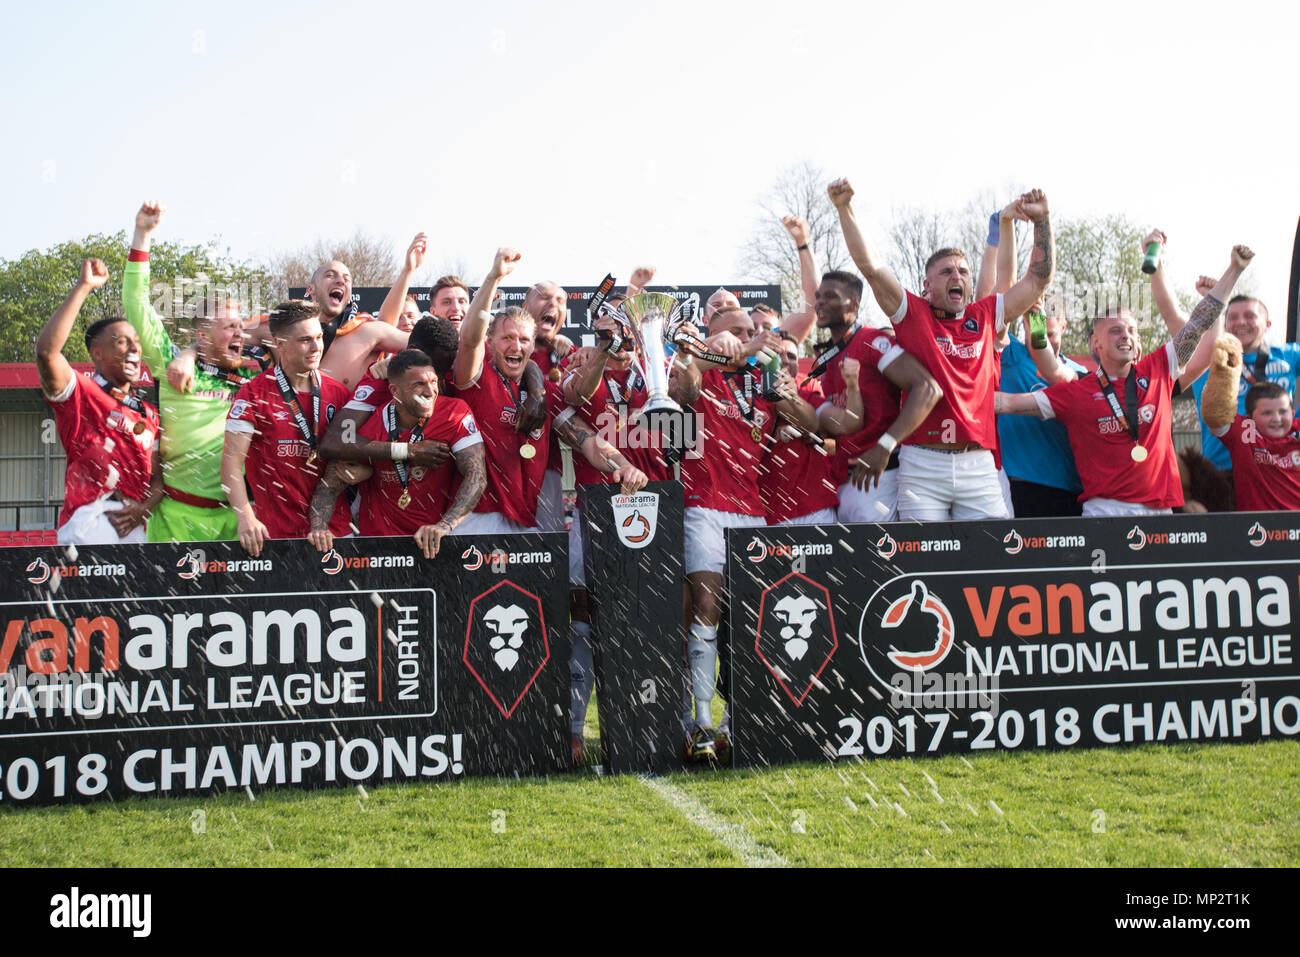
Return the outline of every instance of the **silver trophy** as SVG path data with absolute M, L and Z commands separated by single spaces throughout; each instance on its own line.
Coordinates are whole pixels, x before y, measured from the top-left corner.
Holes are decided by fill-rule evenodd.
M 648 416 L 661 412 L 680 413 L 682 408 L 668 396 L 668 361 L 665 348 L 665 337 L 681 318 L 681 304 L 667 293 L 646 292 L 625 299 L 616 308 L 607 306 L 603 311 L 619 325 L 622 335 L 633 338 L 639 349 L 640 359 L 634 355 L 632 361 L 645 383 L 648 398 L 641 413 Z

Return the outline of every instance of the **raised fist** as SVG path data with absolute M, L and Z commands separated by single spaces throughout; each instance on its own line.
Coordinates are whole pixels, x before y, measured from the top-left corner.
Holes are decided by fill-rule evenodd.
M 851 202 L 854 195 L 854 191 L 847 178 L 841 178 L 831 183 L 828 189 L 828 195 L 833 205 L 838 209 L 846 208 Z
M 492 268 L 492 276 L 497 279 L 503 278 L 512 272 L 516 264 L 522 259 L 521 254 L 512 248 L 502 247 L 496 251 Z
M 841 363 L 840 371 L 842 377 L 846 383 L 858 381 L 860 372 L 860 363 L 858 359 L 846 358 Z
M 1232 250 L 1232 264 L 1240 270 L 1245 270 L 1249 265 L 1255 254 L 1250 248 L 1244 245 L 1235 245 Z
M 637 289 L 642 290 L 652 281 L 656 273 L 655 267 L 651 266 L 643 266 L 634 269 L 630 278 L 628 285 Z
M 999 216 L 1000 220 L 1009 220 L 1013 221 L 1017 220 L 1024 221 L 1028 221 L 1027 217 L 1020 208 L 1018 201 L 1013 201 L 1006 206 L 1000 211 Z
M 1141 245 L 1143 250 L 1153 242 L 1159 243 L 1163 245 L 1167 244 L 1167 235 L 1162 231 L 1158 229 L 1153 229 L 1142 241 Z
M 1240 369 L 1242 362 L 1242 344 L 1236 336 L 1229 334 L 1225 334 L 1218 337 L 1215 342 L 1211 358 L 1212 366 L 1216 369 L 1232 371 Z
M 1039 189 L 1032 189 L 1021 196 L 1016 203 L 1022 215 L 1032 222 L 1037 223 L 1047 220 L 1049 216 L 1048 202 L 1045 193 Z
M 1216 284 L 1216 280 L 1208 276 L 1200 275 L 1195 284 L 1195 290 L 1198 295 L 1203 297 L 1211 292 L 1213 288 Z
M 786 229 L 797 245 L 807 245 L 809 241 L 809 228 L 807 222 L 801 217 L 790 215 L 782 218 L 782 224 Z
M 83 262 L 80 274 L 80 283 L 93 289 L 101 287 L 108 281 L 108 271 L 102 260 L 96 259 L 88 259 Z
M 147 232 L 152 231 L 158 224 L 167 208 L 156 201 L 146 201 L 142 205 L 136 215 L 135 228 Z

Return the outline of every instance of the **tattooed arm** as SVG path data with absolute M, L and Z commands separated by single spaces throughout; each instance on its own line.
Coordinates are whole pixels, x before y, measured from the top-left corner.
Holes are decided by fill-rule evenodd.
M 1200 375 L 1208 365 L 1209 355 L 1204 355 L 1204 363 L 1189 364 L 1204 333 L 1216 324 L 1224 309 L 1224 303 L 1229 298 L 1237 280 L 1247 267 L 1254 255 L 1253 251 L 1242 245 L 1233 246 L 1230 265 L 1216 284 L 1194 308 L 1186 323 L 1171 340 L 1181 373 L 1180 381 L 1195 373 L 1184 387 Z
M 552 427 L 560 439 L 582 454 L 590 464 L 622 485 L 622 490 L 626 495 L 636 492 L 645 487 L 648 479 L 645 474 L 630 463 L 620 452 L 601 437 L 573 408 L 569 407 L 554 420 Z
M 1025 275 L 1004 294 L 1003 305 L 1004 322 L 1008 322 L 1022 315 L 1042 296 L 1054 276 L 1055 260 L 1053 236 L 1050 223 L 1047 196 L 1040 190 L 1034 189 L 1022 195 L 1016 205 L 1019 211 L 1033 223 L 1034 241 L 1029 264 Z
M 360 483 L 371 475 L 372 470 L 369 466 L 331 461 L 316 488 L 309 506 L 310 530 L 307 539 L 321 552 L 328 552 L 333 546 L 333 535 L 328 528 L 339 496 L 346 487 Z
M 484 445 L 480 442 L 454 453 L 457 468 L 462 477 L 462 482 L 453 500 L 437 523 L 421 526 L 413 536 L 428 560 L 436 557 L 442 540 L 474 510 L 486 488 L 486 459 Z

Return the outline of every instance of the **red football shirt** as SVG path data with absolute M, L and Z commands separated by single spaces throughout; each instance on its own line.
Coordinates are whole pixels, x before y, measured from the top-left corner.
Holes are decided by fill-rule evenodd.
M 702 374 L 702 392 L 693 407 L 698 416 L 696 452 L 683 456 L 682 471 L 686 507 L 704 507 L 732 513 L 765 517 L 759 486 L 760 466 L 773 425 L 774 408 L 772 403 L 758 396 L 760 374 L 750 366 L 740 372 L 732 374 L 713 367 Z M 745 402 L 744 382 L 747 377 L 753 382 L 752 418 L 743 417 L 729 386 L 735 387 Z
M 475 512 L 497 512 L 528 527 L 536 526 L 536 507 L 548 461 L 551 424 L 549 415 L 541 428 L 528 435 L 515 432 L 521 385 L 504 380 L 488 356 L 474 381 L 458 388 L 458 397 L 465 402 L 473 413 L 484 442 L 488 466 L 487 488 Z M 521 456 L 520 451 L 527 444 L 535 450 L 531 458 Z
M 799 430 L 778 421 L 776 425 L 776 440 L 761 467 L 762 475 L 760 486 L 768 523 L 773 524 L 810 514 L 819 510 L 838 506 L 838 484 L 833 475 L 834 461 L 822 448 L 807 444 Z M 806 379 L 799 387 L 799 396 L 816 409 L 826 400 L 821 387 L 816 379 Z
M 86 374 L 75 374 L 61 395 L 46 398 L 54 413 L 57 432 L 65 450 L 67 464 L 64 501 L 58 523 L 61 528 L 79 508 L 115 491 L 125 498 L 141 502 L 149 493 L 153 453 L 159 430 L 158 414 L 153 406 L 143 402 L 139 412 L 107 393 Z
M 450 459 L 438 468 L 411 466 L 408 471 L 409 504 L 404 510 L 399 504 L 403 489 L 395 464 L 388 460 L 373 460 L 371 477 L 360 485 L 361 503 L 358 518 L 359 533 L 364 536 L 382 536 L 412 534 L 421 526 L 439 521 L 460 485 L 461 477 L 454 460 Z M 433 411 L 423 428 L 422 439 L 443 441 L 449 445 L 454 453 L 482 442 L 475 419 L 468 406 L 461 400 L 445 396 L 437 396 Z M 362 425 L 358 434 L 369 441 L 391 441 L 385 422 L 384 410 L 391 403 L 387 403 Z M 399 429 L 398 442 L 410 442 L 413 429 Z
M 1228 448 L 1232 461 L 1236 511 L 1300 510 L 1300 439 L 1295 429 L 1300 422 L 1293 423 L 1293 431 L 1280 439 L 1269 439 L 1254 428 L 1253 420 L 1238 414 L 1220 441 Z
M 1145 462 L 1135 462 L 1130 455 L 1135 444 L 1128 430 L 1116 419 L 1094 372 L 1033 394 L 1045 415 L 1059 419 L 1066 427 L 1083 488 L 1079 501 L 1100 497 L 1157 508 L 1181 507 L 1183 499 L 1172 435 L 1172 394 L 1176 373 L 1176 360 L 1171 343 L 1133 363 L 1130 375 L 1137 375 L 1138 443 L 1149 452 Z M 1125 401 L 1125 379 L 1111 382 L 1122 408 Z
M 995 337 L 1004 322 L 1002 295 L 990 296 L 973 303 L 954 318 L 939 318 L 929 301 L 905 291 L 904 301 L 891 319 L 899 346 L 912 355 L 930 372 L 942 390 L 942 397 L 921 425 L 903 443 L 922 444 L 974 442 L 989 450 L 997 450 L 997 434 L 993 408 L 993 397 L 999 365 L 994 349 Z
M 856 333 L 851 343 L 828 363 L 826 371 L 821 378 L 825 398 L 818 406 L 829 403 L 841 409 L 847 406 L 847 397 L 841 367 L 844 358 L 856 359 L 860 364 L 859 389 L 863 402 L 864 424 L 860 431 L 837 438 L 835 455 L 832 462 L 832 474 L 837 486 L 847 482 L 850 469 L 848 463 L 875 444 L 898 416 L 901 406 L 901 391 L 883 375 L 884 370 L 904 352 L 890 331 L 865 327 Z
M 312 449 L 304 438 L 280 392 L 272 369 L 249 380 L 238 391 L 228 413 L 226 431 L 251 435 L 251 440 L 245 463 L 245 478 L 251 490 L 257 517 L 266 526 L 271 539 L 305 538 L 310 530 L 310 502 L 324 469 L 324 462 L 318 457 L 308 465 Z M 333 416 L 348 400 L 348 388 L 328 376 L 320 374 L 320 411 L 316 428 L 318 439 L 324 435 Z M 341 497 L 328 525 L 334 535 L 349 533 L 349 512 L 347 500 Z M 310 420 L 312 410 L 311 391 L 298 391 L 296 395 L 303 413 Z
M 632 370 L 607 369 L 588 403 L 575 411 L 621 452 L 628 461 L 646 474 L 649 481 L 672 480 L 672 472 L 656 445 L 654 434 L 631 421 L 636 411 L 643 407 L 648 398 L 644 383 L 638 382 L 637 388 L 629 393 L 628 384 L 635 374 Z M 605 484 L 611 481 L 609 475 L 597 469 L 576 452 L 573 457 L 576 485 Z M 620 405 L 610 388 L 611 382 L 624 402 Z M 577 372 L 566 374 L 566 381 Z

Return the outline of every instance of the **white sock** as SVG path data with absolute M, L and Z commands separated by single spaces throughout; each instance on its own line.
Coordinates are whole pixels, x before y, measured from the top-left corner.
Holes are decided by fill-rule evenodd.
M 571 622 L 572 643 L 570 660 L 571 696 L 571 735 L 583 737 L 587 709 L 594 685 L 594 670 L 592 649 L 590 644 L 591 628 L 589 622 Z
M 712 728 L 711 703 L 715 691 L 717 653 L 717 627 L 692 622 L 687 645 L 695 704 L 695 721 L 702 728 Z

